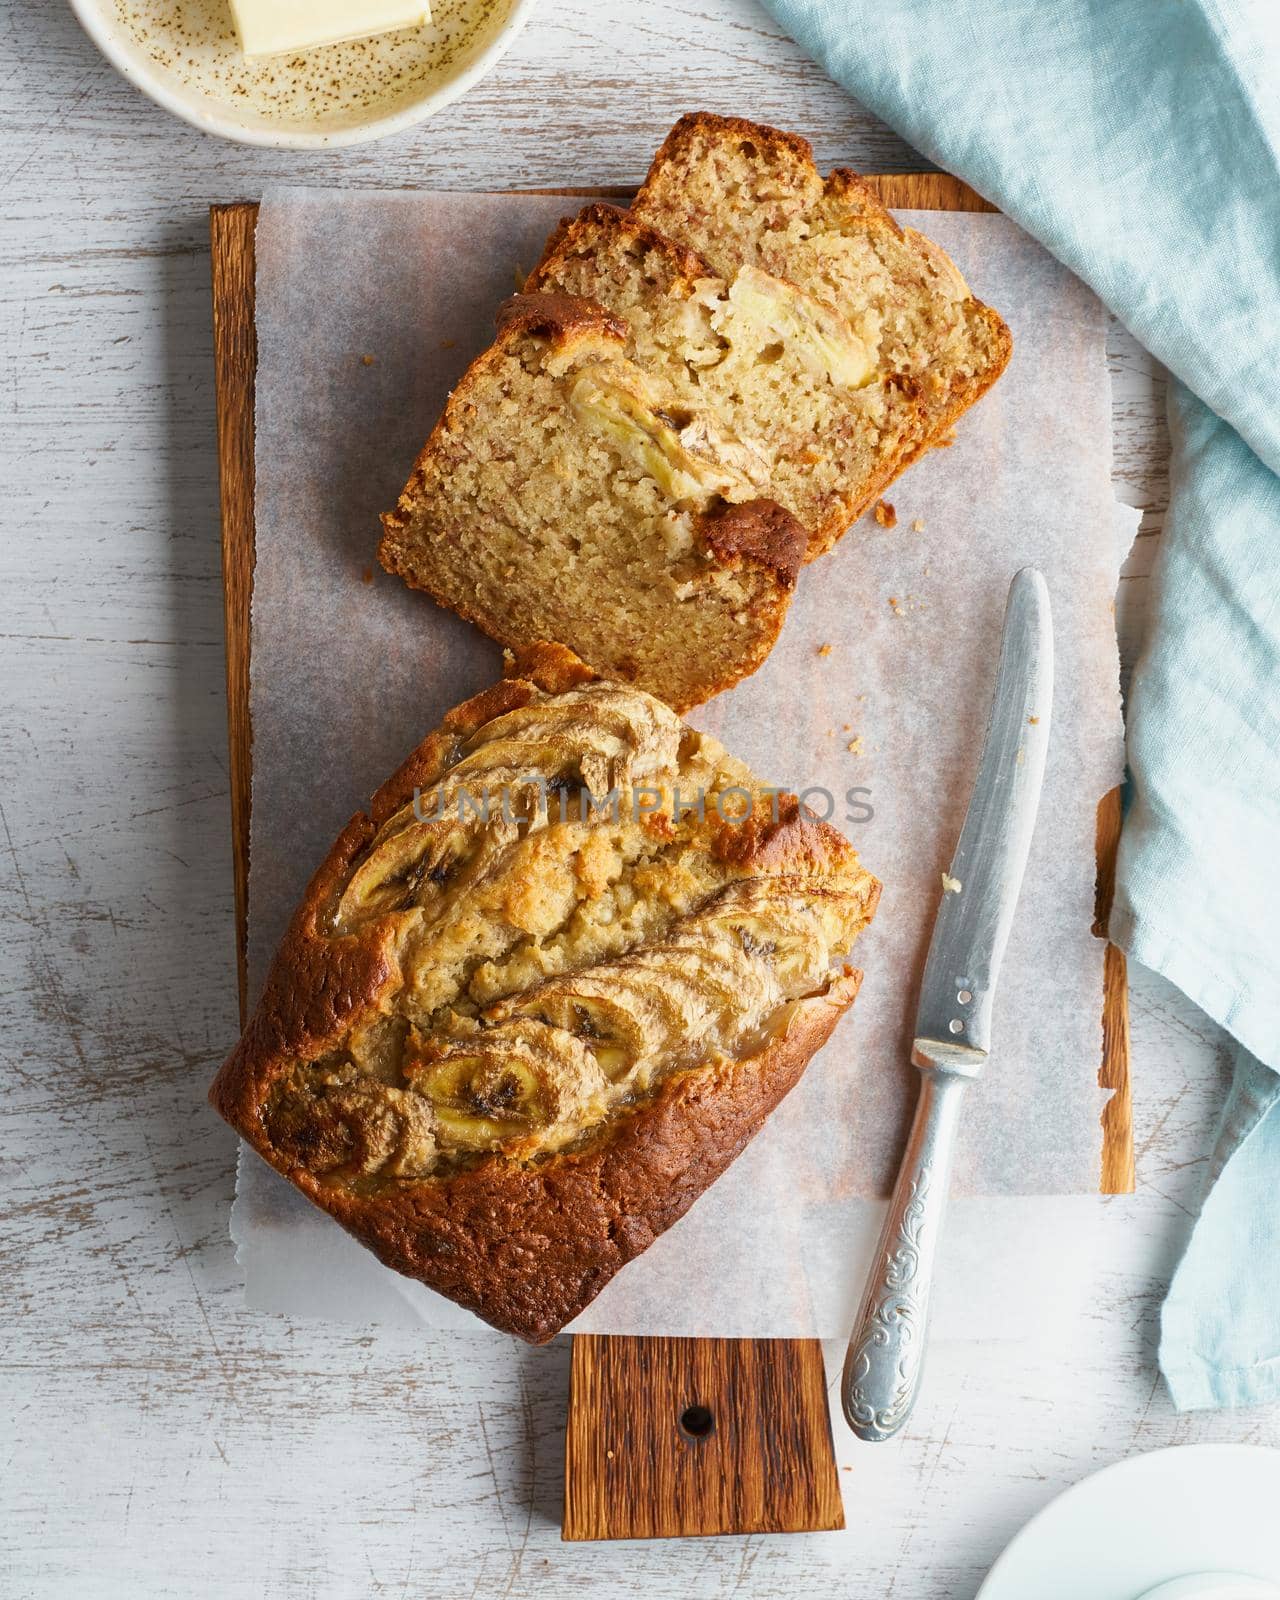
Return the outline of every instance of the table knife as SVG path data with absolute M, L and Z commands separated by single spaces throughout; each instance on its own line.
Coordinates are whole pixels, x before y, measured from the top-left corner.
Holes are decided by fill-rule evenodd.
M 847 1352 L 840 1392 L 848 1426 L 864 1441 L 892 1438 L 910 1414 L 921 1381 L 934 1261 L 946 1202 L 954 1142 L 964 1090 L 980 1074 L 989 1054 L 995 985 L 1017 902 L 1036 819 L 1048 743 L 1053 685 L 1053 635 L 1047 586 L 1040 572 L 1028 566 L 1015 575 L 1008 594 L 993 705 L 972 795 L 943 890 L 924 971 L 913 1037 L 912 1060 L 921 1075 L 913 1125 Z

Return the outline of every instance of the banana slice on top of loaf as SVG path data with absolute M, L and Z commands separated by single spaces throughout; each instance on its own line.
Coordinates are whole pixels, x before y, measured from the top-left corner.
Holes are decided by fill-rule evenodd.
M 589 1303 L 611 1277 L 686 1211 L 751 1139 L 853 1002 L 862 975 L 843 961 L 873 914 L 880 889 L 847 841 L 641 689 L 597 677 L 565 648 L 542 644 L 514 660 L 505 680 L 451 712 L 340 835 L 297 909 L 245 1034 L 210 1091 L 214 1105 L 268 1162 L 395 1269 L 428 1284 L 498 1327 L 538 1343 L 551 1337 Z

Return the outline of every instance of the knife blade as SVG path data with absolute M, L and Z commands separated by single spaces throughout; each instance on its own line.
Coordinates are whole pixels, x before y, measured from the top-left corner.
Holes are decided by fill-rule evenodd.
M 964 1089 L 981 1071 L 989 1053 L 995 986 L 1023 879 L 1036 819 L 1048 745 L 1053 687 L 1053 634 L 1047 584 L 1037 569 L 1025 567 L 1014 576 L 1008 595 L 993 705 L 972 794 L 937 912 L 918 1003 L 911 1058 L 921 1070 L 920 1091 L 913 1124 L 846 1355 L 840 1393 L 846 1421 L 860 1439 L 873 1442 L 893 1437 L 909 1415 L 921 1382 L 935 1256 L 945 1208 L 953 1149 Z
M 914 1032 L 913 1056 L 934 1061 L 989 1053 L 995 986 L 1021 887 L 1037 815 L 1048 746 L 1053 692 L 1053 633 L 1047 586 L 1041 572 L 1028 566 L 1014 575 L 1008 596 L 993 704 L 974 786 L 962 830 L 944 881 L 922 982 Z

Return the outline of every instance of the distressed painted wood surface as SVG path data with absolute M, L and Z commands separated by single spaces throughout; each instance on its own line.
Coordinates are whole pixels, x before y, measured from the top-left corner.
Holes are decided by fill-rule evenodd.
M 666 125 L 691 105 L 749 112 L 813 133 L 821 159 L 886 171 L 924 163 L 825 80 L 746 0 L 631 6 L 604 0 L 548 0 L 507 63 L 442 118 L 388 145 L 308 157 L 223 146 L 172 122 L 114 77 L 57 0 L 10 0 L 0 24 L 0 321 L 4 422 L 0 430 L 0 809 L 4 1119 L 0 1290 L 0 1594 L 17 1597 L 211 1597 L 256 1600 L 555 1595 L 788 1598 L 799 1593 L 968 1600 L 1003 1541 L 1059 1489 L 1097 1465 L 1162 1444 L 1214 1439 L 1280 1444 L 1280 1415 L 1267 1411 L 1174 1417 L 1152 1363 L 1159 1298 L 1194 1208 L 1226 1061 L 1220 1037 L 1185 1000 L 1135 972 L 1131 1008 L 1138 1194 L 1106 1201 L 1106 1244 L 1068 1319 L 1031 1341 L 941 1342 L 908 1436 L 863 1448 L 836 1426 L 848 1529 L 843 1534 L 563 1546 L 559 1526 L 569 1344 L 528 1351 L 496 1335 L 436 1336 L 327 1328 L 244 1312 L 227 1227 L 235 1141 L 204 1106 L 204 1089 L 236 1026 L 207 208 L 277 181 L 486 187 L 635 182 Z M 1133 661 L 1166 492 L 1162 384 L 1148 359 L 1120 334 L 1113 341 L 1118 492 L 1148 513 L 1118 604 L 1122 646 Z

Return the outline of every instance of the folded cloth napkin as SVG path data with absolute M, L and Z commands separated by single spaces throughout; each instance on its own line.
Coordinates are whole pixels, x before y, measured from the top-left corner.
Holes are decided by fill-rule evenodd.
M 1122 836 L 1111 935 L 1137 959 L 1166 975 L 1238 1040 L 1236 1075 L 1212 1165 L 1210 1190 L 1165 1304 L 1160 1364 L 1179 1408 L 1260 1402 L 1280 1397 L 1280 719 L 1280 166 L 1280 7 L 1275 0 L 802 0 L 763 0 L 778 20 L 850 93 L 941 166 L 965 178 L 1077 273 L 1171 373 L 1172 501 L 1155 574 L 1151 626 L 1129 700 L 1130 804 Z

